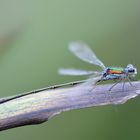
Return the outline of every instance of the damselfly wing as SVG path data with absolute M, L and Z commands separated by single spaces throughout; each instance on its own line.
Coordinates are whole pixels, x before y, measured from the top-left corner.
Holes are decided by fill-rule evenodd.
M 103 70 L 106 68 L 102 62 L 97 58 L 95 54 L 88 46 L 88 45 L 82 42 L 72 42 L 74 43 L 70 43 L 69 48 L 69 49 L 75 56 L 84 61 L 90 64 L 96 65 L 100 66 Z M 61 68 L 63 69 L 59 69 L 59 74 L 64 75 L 72 75 L 76 76 L 77 74 L 77 76 L 82 75 L 92 75 L 97 76 L 102 74 L 102 71 L 89 71 L 85 70 L 75 69 L 69 68 L 71 69 L 67 69 Z

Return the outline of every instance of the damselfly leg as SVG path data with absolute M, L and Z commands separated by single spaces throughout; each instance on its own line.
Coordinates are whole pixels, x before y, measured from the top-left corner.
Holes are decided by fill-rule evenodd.
M 121 79 L 120 78 L 117 82 L 115 81 L 117 80 L 114 80 L 116 83 L 111 86 L 109 89 L 110 93 L 112 89 L 123 80 Z
M 127 77 L 127 79 L 131 87 L 135 87 L 132 83 L 129 77 Z
M 101 79 L 94 83 L 93 87 L 89 90 L 92 91 L 102 82 L 103 82 L 103 78 L 101 78 Z

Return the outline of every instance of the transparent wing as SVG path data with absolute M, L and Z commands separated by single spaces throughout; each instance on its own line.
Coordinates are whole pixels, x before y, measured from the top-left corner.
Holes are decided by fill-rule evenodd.
M 71 44 L 70 42 L 69 49 L 74 55 L 75 53 L 75 57 L 76 56 L 82 60 L 91 64 L 97 65 L 104 69 L 105 69 L 105 67 L 103 63 L 98 59 L 94 53 L 88 46 L 88 45 L 82 42 L 72 42 Z
M 101 73 L 102 72 L 93 71 L 89 71 L 77 69 L 65 69 L 61 68 L 63 69 L 59 69 L 58 73 L 62 75 L 72 75 L 76 76 L 85 75 L 100 75 Z

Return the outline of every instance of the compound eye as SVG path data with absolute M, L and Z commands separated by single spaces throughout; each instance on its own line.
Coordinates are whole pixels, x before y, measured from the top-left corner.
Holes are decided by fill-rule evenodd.
M 132 69 L 127 72 L 133 73 L 136 71 L 133 69 Z

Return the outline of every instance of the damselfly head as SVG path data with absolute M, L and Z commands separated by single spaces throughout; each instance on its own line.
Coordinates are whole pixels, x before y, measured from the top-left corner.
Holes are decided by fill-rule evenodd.
M 128 64 L 125 70 L 126 70 L 126 72 L 130 75 L 135 76 L 137 74 L 137 70 L 132 64 Z

